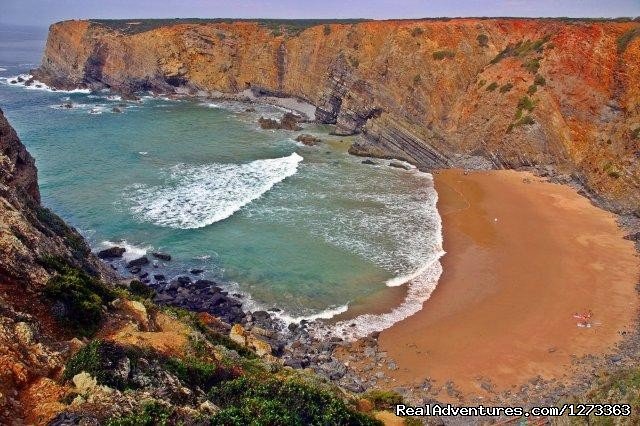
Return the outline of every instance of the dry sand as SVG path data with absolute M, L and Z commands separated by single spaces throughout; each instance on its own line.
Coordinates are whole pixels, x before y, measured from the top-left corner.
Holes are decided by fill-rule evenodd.
M 546 379 L 563 379 L 571 375 L 572 357 L 612 352 L 623 331 L 634 327 L 638 305 L 638 295 L 635 289 L 639 276 L 639 262 L 632 243 L 623 239 L 623 231 L 617 227 L 614 215 L 595 207 L 569 187 L 544 182 L 530 174 L 511 171 L 473 172 L 466 176 L 459 170 L 446 170 L 434 175 L 439 198 L 438 206 L 443 222 L 445 256 L 441 259 L 444 271 L 437 288 L 419 313 L 382 332 L 379 339 L 380 349 L 397 362 L 398 370 L 384 372 L 394 379 L 388 386 L 417 385 L 430 377 L 438 387 L 451 380 L 462 393 L 469 396 L 487 394 L 479 385 L 488 378 L 498 391 L 514 388 L 539 375 Z M 593 311 L 592 328 L 579 328 L 573 313 Z

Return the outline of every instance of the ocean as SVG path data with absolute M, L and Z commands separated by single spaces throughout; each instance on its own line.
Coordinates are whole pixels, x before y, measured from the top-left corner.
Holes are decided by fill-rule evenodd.
M 43 203 L 79 230 L 96 251 L 114 245 L 126 246 L 125 261 L 156 250 L 170 253 L 174 259 L 159 266 L 169 278 L 189 274 L 192 268 L 205 270 L 199 277 L 216 280 L 231 292 L 244 294 L 245 310 L 270 309 L 286 321 L 332 317 L 365 300 L 383 300 L 390 286 L 407 285 L 405 301 L 382 315 L 363 315 L 331 325 L 336 330 L 357 335 L 378 331 L 419 310 L 435 286 L 441 270 L 438 259 L 443 255 L 440 219 L 436 208 L 437 194 L 430 174 L 387 166 L 389 161 L 377 160 L 377 165 L 362 164 L 362 159 L 346 153 L 352 139 L 330 135 L 331 126 L 304 124 L 304 131 L 324 140 L 318 146 L 305 146 L 293 140 L 300 132 L 262 130 L 257 123 L 260 116 L 278 118 L 286 111 L 279 107 L 200 99 L 174 100 L 149 94 L 137 102 L 126 102 L 108 92 L 95 93 L 51 91 L 47 88 L 10 84 L 39 64 L 46 30 L 0 28 L 0 50 L 0 106 L 37 162 Z M 123 261 L 115 264 L 123 275 L 128 275 Z

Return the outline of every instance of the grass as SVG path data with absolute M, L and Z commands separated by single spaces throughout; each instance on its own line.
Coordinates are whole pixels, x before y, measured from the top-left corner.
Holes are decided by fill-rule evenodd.
M 82 336 L 92 336 L 98 329 L 102 320 L 103 312 L 102 306 L 115 299 L 115 293 L 97 278 L 89 276 L 85 272 L 67 265 L 62 261 L 54 258 L 43 259 L 49 267 L 57 271 L 56 275 L 49 279 L 43 291 L 44 296 L 59 307 L 54 313 L 58 320 Z
M 478 82 L 478 87 L 480 88 L 484 86 L 486 84 L 486 80 L 482 79 Z
M 497 82 L 493 82 L 487 86 L 485 90 L 488 91 L 493 91 L 498 87 L 498 83 Z
M 218 406 L 225 407 L 211 419 L 211 424 L 240 425 L 257 424 L 303 425 L 312 424 L 357 425 L 380 425 L 380 422 L 354 410 L 345 404 L 343 400 L 336 395 L 328 391 L 305 383 L 298 379 L 290 379 L 282 380 L 266 378 L 253 378 L 244 377 L 223 383 L 209 392 L 209 398 Z
M 537 91 L 537 85 L 533 84 L 528 87 L 527 92 L 528 95 L 534 95 Z
M 433 52 L 432 57 L 436 60 L 450 59 L 455 57 L 455 52 L 451 50 L 438 50 L 440 51 Z
M 538 74 L 536 74 L 534 78 L 534 84 L 538 86 L 544 86 L 546 85 L 546 81 L 544 77 L 542 75 Z
M 635 27 L 635 28 L 628 30 L 618 37 L 616 41 L 617 49 L 618 53 L 623 54 L 629 45 L 635 38 L 640 36 L 640 26 Z

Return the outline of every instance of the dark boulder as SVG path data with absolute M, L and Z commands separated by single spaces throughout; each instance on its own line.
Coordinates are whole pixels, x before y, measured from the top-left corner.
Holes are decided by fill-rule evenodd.
M 169 261 L 172 259 L 171 255 L 166 253 L 160 252 L 153 252 L 152 255 L 154 257 L 161 260 L 165 261 Z
M 203 272 L 205 271 L 202 269 L 197 269 L 195 268 L 190 270 L 190 273 L 194 275 L 198 275 L 202 273 Z
M 187 276 L 181 276 L 177 278 L 177 282 L 182 285 L 187 285 L 192 283 L 191 278 Z
M 313 146 L 321 142 L 322 142 L 322 140 L 312 135 L 306 134 L 301 134 L 297 136 L 295 140 L 302 143 L 303 144 L 309 146 Z
M 165 279 L 165 275 L 163 274 L 154 274 L 153 276 L 155 280 L 160 281 L 164 281 Z
M 120 258 L 126 251 L 126 249 L 121 247 L 115 246 L 114 246 L 98 252 L 97 256 L 102 259 L 107 259 Z
M 361 162 L 363 164 L 370 165 L 374 165 L 379 164 L 374 161 L 370 159 L 366 159 Z
M 128 261 L 127 267 L 129 268 L 134 267 L 138 267 L 143 266 L 149 264 L 149 260 L 145 255 L 141 257 L 133 260 L 129 262 Z

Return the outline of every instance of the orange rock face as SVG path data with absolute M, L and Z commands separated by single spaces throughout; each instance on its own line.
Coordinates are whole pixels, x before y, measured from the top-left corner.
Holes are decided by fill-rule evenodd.
M 57 86 L 109 87 L 118 91 L 156 90 L 166 92 L 180 88 L 212 94 L 234 92 L 257 87 L 304 99 L 317 106 L 317 120 L 336 124 L 337 133 L 361 135 L 354 146 L 353 153 L 400 157 L 425 168 L 465 164 L 465 158 L 482 157 L 496 167 L 551 166 L 558 172 L 571 175 L 618 210 L 637 211 L 640 207 L 640 91 L 640 26 L 638 22 L 499 19 L 409 20 L 315 25 L 293 35 L 274 31 L 258 22 L 183 24 L 160 26 L 144 31 L 134 31 L 86 21 L 66 21 L 52 26 L 38 77 Z

